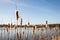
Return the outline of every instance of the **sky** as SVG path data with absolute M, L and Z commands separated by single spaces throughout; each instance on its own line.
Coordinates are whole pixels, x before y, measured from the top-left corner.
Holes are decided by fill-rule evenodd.
M 16 6 L 17 6 L 17 10 L 18 8 L 20 18 L 19 17 L 18 23 L 20 24 L 20 19 L 21 17 L 23 20 L 23 24 L 27 24 L 29 19 L 31 25 L 32 24 L 45 24 L 46 20 L 48 20 L 48 23 L 51 24 L 60 23 L 60 0 L 0 0 L 0 24 L 4 24 L 2 23 L 7 24 L 11 22 L 14 24 L 16 24 L 17 20 L 16 19 L 16 12 L 15 14 L 16 10 Z

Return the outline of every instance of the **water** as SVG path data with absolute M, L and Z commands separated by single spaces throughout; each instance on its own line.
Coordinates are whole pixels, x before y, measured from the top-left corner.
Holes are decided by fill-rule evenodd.
M 56 40 L 59 40 L 60 40 L 60 30 L 59 29 L 57 30 L 53 29 L 55 28 L 50 29 L 46 28 L 38 28 L 35 30 L 34 31 L 32 27 L 24 29 L 26 28 L 22 27 L 24 28 L 20 27 L 15 30 L 14 28 L 11 28 L 7 31 L 6 29 L 8 28 L 0 28 L 0 40 L 53 40 L 54 37 L 54 40 L 55 40 L 56 37 Z M 58 39 L 57 38 L 58 36 Z

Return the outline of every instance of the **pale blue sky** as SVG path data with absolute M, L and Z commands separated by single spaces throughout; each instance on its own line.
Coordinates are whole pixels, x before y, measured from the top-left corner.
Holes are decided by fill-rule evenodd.
M 45 24 L 45 22 L 47 19 L 50 24 L 53 23 L 60 23 L 60 0 L 0 0 L 0 24 L 1 24 L 3 20 L 3 23 L 7 24 L 8 23 L 10 22 L 8 21 L 12 21 L 12 23 L 16 23 L 15 10 L 16 12 L 16 4 L 19 11 L 19 16 L 21 16 L 23 20 L 23 24 L 27 23 L 25 24 L 27 24 L 28 20 L 29 17 L 29 22 L 30 20 L 31 24 L 42 24 L 40 23 Z M 19 18 L 19 20 L 20 20 L 20 19 Z

